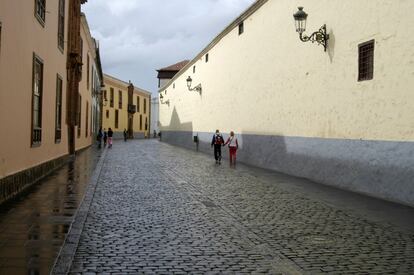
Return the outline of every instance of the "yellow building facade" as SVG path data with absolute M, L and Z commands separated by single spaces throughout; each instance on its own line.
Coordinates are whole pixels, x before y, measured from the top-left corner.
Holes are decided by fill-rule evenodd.
M 414 45 L 414 38 L 406 35 L 406 26 L 414 26 L 414 19 L 410 14 L 414 9 L 414 2 L 400 0 L 362 1 L 318 0 L 298 1 L 286 0 L 274 1 L 258 0 L 222 32 L 160 91 L 160 120 L 163 141 L 208 152 L 212 134 L 218 129 L 225 133 L 235 131 L 239 138 L 240 146 L 238 159 L 252 165 L 271 169 L 334 186 L 414 206 L 414 111 L 414 95 L 411 91 L 414 84 L 414 56 L 411 52 Z M 304 10 L 309 14 L 306 33 L 310 34 L 326 23 L 329 36 L 327 51 L 320 45 L 300 41 L 292 16 L 300 5 L 305 5 Z M 192 78 L 191 89 L 200 84 L 201 91 L 189 90 L 187 83 L 188 76 Z M 193 144 L 193 136 L 198 136 L 199 144 Z
M 104 102 L 102 116 L 102 127 L 107 131 L 110 127 L 114 133 L 114 138 L 123 138 L 123 134 L 124 130 L 127 130 L 130 138 L 140 138 L 149 137 L 150 129 L 150 107 L 151 93 L 142 89 L 135 87 L 130 83 L 125 82 L 109 75 L 104 74 L 104 83 L 105 87 L 103 92 Z M 131 92 L 129 95 L 129 89 Z
M 96 112 L 96 108 L 100 109 L 101 80 L 98 71 L 99 71 L 97 61 L 97 42 L 91 35 L 90 30 L 85 15 L 81 14 L 81 35 L 82 55 L 81 53 L 82 61 L 82 77 L 79 83 L 79 98 L 78 107 L 79 125 L 76 126 L 76 149 L 78 150 L 90 146 L 96 139 L 97 132 L 100 116 L 100 112 Z
M 35 181 L 66 161 L 69 151 L 68 147 L 67 106 L 67 74 L 69 18 L 69 7 L 75 3 L 63 0 L 47 1 L 3 0 L 0 3 L 0 124 L 3 132 L 0 136 L 0 203 L 16 194 Z M 76 148 L 81 149 L 91 144 L 91 139 L 85 138 L 76 142 Z M 83 121 L 87 120 L 85 112 L 79 120 Z M 80 2 L 77 7 L 80 11 Z

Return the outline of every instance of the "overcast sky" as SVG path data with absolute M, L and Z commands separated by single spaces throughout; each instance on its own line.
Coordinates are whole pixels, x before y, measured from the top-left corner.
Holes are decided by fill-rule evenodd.
M 125 81 L 131 80 L 135 86 L 142 88 L 154 93 L 158 90 L 157 85 L 156 70 L 186 59 L 192 59 L 220 32 L 256 0 L 89 0 L 82 8 L 86 14 L 92 35 L 99 41 L 100 45 L 101 58 L 104 72 Z

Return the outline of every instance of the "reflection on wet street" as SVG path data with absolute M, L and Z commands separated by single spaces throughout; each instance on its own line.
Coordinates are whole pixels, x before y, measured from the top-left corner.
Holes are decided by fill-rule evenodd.
M 91 175 L 102 151 L 91 148 L 78 154 L 75 161 L 71 161 L 61 168 L 57 170 L 30 189 L 26 194 L 0 207 L 0 274 L 48 274 L 62 245 L 76 211 L 82 199 Z

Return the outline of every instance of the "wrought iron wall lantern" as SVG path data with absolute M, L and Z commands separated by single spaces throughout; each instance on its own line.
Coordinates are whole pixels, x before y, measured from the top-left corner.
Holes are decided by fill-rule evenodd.
M 162 94 L 160 92 L 159 98 L 160 96 L 160 103 L 163 104 L 167 104 L 169 107 L 170 101 L 168 100 L 164 101 L 164 98 Z
M 199 93 L 200 95 L 202 91 L 201 83 L 196 86 L 193 88 L 191 88 L 192 84 L 192 79 L 189 75 L 186 81 L 187 81 L 187 86 L 189 91 L 195 91 Z
M 307 13 L 303 11 L 303 7 L 298 7 L 298 11 L 294 14 L 293 15 L 295 22 L 296 32 L 300 33 L 299 34 L 299 37 L 301 41 L 306 42 L 311 41 L 312 43 L 316 42 L 318 45 L 322 45 L 324 48 L 325 53 L 328 45 L 329 35 L 329 34 L 326 33 L 326 25 L 321 26 L 319 30 L 315 32 L 314 32 L 309 36 L 303 33 L 306 31 L 306 23 L 308 15 Z

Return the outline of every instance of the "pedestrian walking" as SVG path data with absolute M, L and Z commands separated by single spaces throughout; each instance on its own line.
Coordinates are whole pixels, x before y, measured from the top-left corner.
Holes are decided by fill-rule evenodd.
M 125 143 L 127 140 L 127 131 L 125 128 L 123 133 L 124 139 Z
M 153 132 L 153 138 L 156 138 L 157 137 L 157 133 L 155 129 Z
M 233 163 L 234 167 L 236 164 L 236 154 L 238 147 L 238 141 L 233 131 L 230 132 L 230 136 L 227 140 L 223 145 L 224 146 L 228 144 L 229 149 L 230 167 Z
M 107 138 L 108 138 L 106 129 L 104 128 L 103 136 L 104 146 L 105 148 L 107 144 Z
M 97 135 L 98 148 L 101 148 L 102 144 L 103 133 L 102 132 L 102 128 L 100 128 Z
M 216 161 L 216 164 L 221 164 L 222 155 L 221 152 L 221 147 L 222 147 L 224 143 L 224 139 L 223 137 L 220 133 L 218 128 L 212 138 L 211 145 L 211 147 L 214 147 L 214 157 Z
M 113 138 L 113 132 L 111 128 L 109 128 L 108 131 L 108 148 L 112 148 Z

